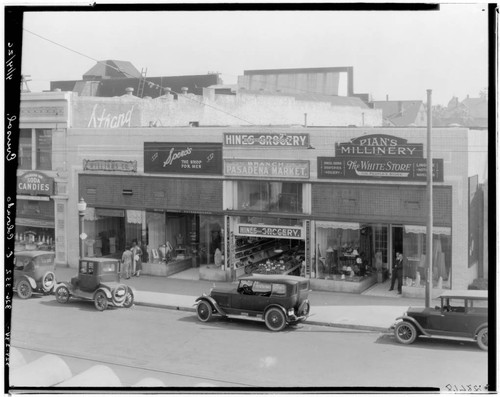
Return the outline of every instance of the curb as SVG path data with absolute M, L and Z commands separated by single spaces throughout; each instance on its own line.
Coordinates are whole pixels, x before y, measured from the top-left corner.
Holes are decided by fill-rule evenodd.
M 387 332 L 389 328 L 387 327 L 381 327 L 365 325 L 346 324 L 316 321 L 311 321 L 305 320 L 304 324 L 333 327 L 359 330 L 368 331 L 383 332 Z M 173 305 L 161 304 L 145 302 L 135 302 L 134 305 L 148 307 L 172 310 L 191 312 L 196 312 L 196 308 L 177 306 Z

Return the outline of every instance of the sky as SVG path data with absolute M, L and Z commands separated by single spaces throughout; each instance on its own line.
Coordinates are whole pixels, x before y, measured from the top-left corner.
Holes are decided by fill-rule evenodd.
M 259 69 L 353 66 L 354 70 L 354 93 L 369 93 L 373 100 L 386 100 L 386 95 L 395 100 L 426 100 L 428 89 L 432 89 L 432 103 L 446 105 L 453 96 L 463 99 L 468 95 L 475 97 L 488 85 L 488 31 L 486 6 L 478 4 L 442 4 L 440 11 L 404 12 L 375 11 L 365 12 L 314 11 L 172 12 L 26 12 L 24 20 L 22 63 L 22 74 L 30 76 L 29 88 L 33 91 L 48 90 L 53 80 L 77 80 L 99 60 L 111 59 L 129 61 L 139 70 L 146 69 L 148 77 L 202 74 L 220 71 L 224 84 L 234 84 L 244 70 Z M 27 32 L 32 32 L 85 55 L 85 57 Z

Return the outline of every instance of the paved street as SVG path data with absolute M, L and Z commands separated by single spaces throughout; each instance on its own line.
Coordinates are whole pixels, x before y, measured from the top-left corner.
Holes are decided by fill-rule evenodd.
M 410 346 L 399 345 L 391 335 L 376 332 L 360 331 L 310 325 L 300 325 L 278 333 L 269 332 L 262 323 L 218 319 L 206 324 L 198 322 L 194 313 L 136 306 L 131 309 L 112 309 L 98 313 L 91 302 L 73 301 L 65 305 L 58 304 L 52 295 L 23 301 L 14 298 L 12 326 L 12 346 L 19 348 L 28 361 L 49 353 L 61 355 L 75 374 L 97 364 L 109 365 L 125 386 L 132 385 L 146 377 L 153 377 L 162 381 L 169 387 L 188 387 L 208 385 L 228 387 L 338 387 L 353 386 L 376 387 L 438 387 L 446 390 L 446 386 L 476 385 L 483 386 L 487 383 L 487 354 L 471 343 L 449 341 L 421 340 Z

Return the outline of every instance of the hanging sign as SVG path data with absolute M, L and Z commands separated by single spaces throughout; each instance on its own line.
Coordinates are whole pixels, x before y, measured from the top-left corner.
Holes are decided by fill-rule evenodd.
M 348 143 L 337 143 L 335 149 L 336 157 L 318 157 L 318 179 L 348 179 L 425 181 L 427 177 L 427 161 L 423 156 L 423 144 L 412 144 L 401 138 L 382 134 L 372 134 L 353 139 Z M 433 159 L 433 182 L 443 182 L 443 159 Z
M 302 227 L 275 226 L 267 225 L 243 224 L 237 224 L 237 235 L 259 237 L 270 237 L 288 239 L 304 239 L 304 231 Z
M 25 194 L 32 195 L 47 195 L 49 196 L 53 194 L 54 179 L 49 177 L 41 172 L 35 171 L 29 171 L 18 177 L 17 184 L 17 194 L 21 195 Z
M 152 142 L 144 142 L 144 169 L 146 173 L 171 173 L 194 174 L 205 174 L 222 175 L 222 144 L 218 143 L 182 143 Z

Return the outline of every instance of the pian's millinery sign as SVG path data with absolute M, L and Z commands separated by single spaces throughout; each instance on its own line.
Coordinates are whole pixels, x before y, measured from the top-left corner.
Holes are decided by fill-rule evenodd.
M 393 136 L 381 134 L 375 134 L 354 138 L 349 142 L 336 144 L 335 151 L 335 157 L 318 157 L 318 178 L 327 179 L 373 179 L 394 180 L 425 181 L 427 173 L 427 163 L 423 155 L 423 144 L 415 143 L 409 143 L 404 139 Z M 443 159 L 433 159 L 433 181 L 438 182 L 443 182 Z

